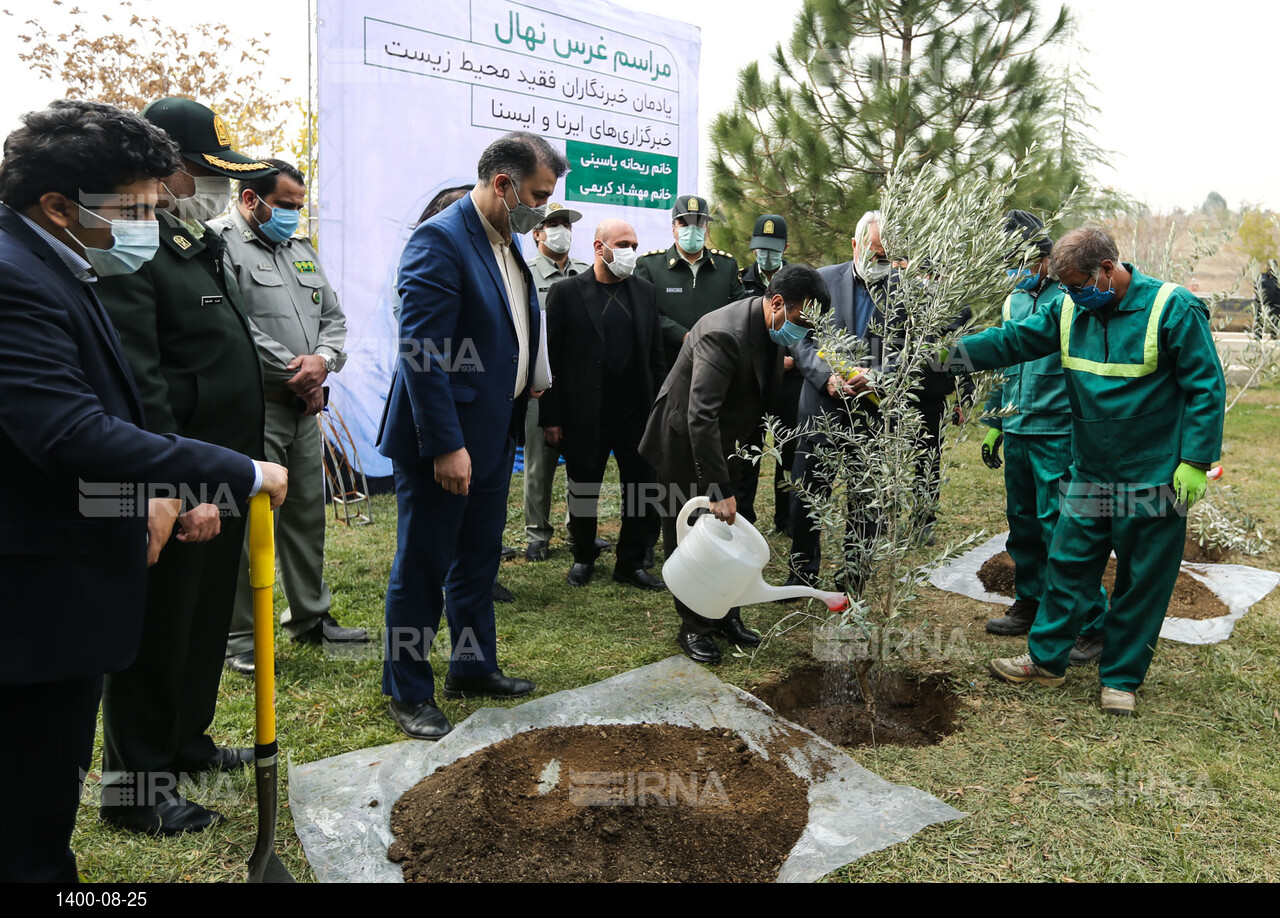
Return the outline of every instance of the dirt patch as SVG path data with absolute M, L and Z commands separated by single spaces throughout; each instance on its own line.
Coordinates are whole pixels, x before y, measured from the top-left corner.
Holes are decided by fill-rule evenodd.
M 1207 587 L 1183 570 L 1178 575 L 1173 593 L 1166 612 L 1166 616 L 1197 620 L 1203 620 L 1230 615 L 1230 609 Z M 985 562 L 978 572 L 978 577 L 987 591 L 1012 598 L 1015 594 L 1014 564 L 1007 552 L 1001 552 Z M 1113 594 L 1116 574 L 1117 559 L 1112 558 L 1108 562 L 1102 579 L 1109 595 Z
M 387 852 L 390 860 L 401 864 L 406 882 L 772 882 L 808 821 L 807 785 L 776 758 L 760 758 L 733 731 L 647 724 L 547 728 L 519 734 L 439 769 L 405 793 L 392 809 L 391 827 L 396 839 Z
M 855 674 L 849 664 L 831 664 L 804 668 L 777 682 L 758 685 L 752 692 L 782 716 L 811 730 L 838 746 L 891 745 L 914 747 L 933 745 L 954 731 L 958 700 L 951 690 L 946 675 L 933 675 L 918 681 L 903 673 L 876 666 L 869 677 L 876 700 L 876 713 L 872 715 L 864 702 Z

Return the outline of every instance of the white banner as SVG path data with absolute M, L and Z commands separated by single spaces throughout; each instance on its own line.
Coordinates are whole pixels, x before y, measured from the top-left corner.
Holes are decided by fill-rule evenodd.
M 393 311 L 395 275 L 403 246 L 424 208 L 439 190 L 473 182 L 479 153 L 503 133 L 521 129 L 544 136 L 565 153 L 571 168 L 551 198 L 585 214 L 574 230 L 571 255 L 590 261 L 594 228 L 605 217 L 621 217 L 636 227 L 642 252 L 672 245 L 670 208 L 677 195 L 697 193 L 698 161 L 697 93 L 700 40 L 697 27 L 598 2 L 544 0 L 537 7 L 508 0 L 464 0 L 424 3 L 419 0 L 319 0 L 319 237 L 322 265 L 347 315 L 349 360 L 344 370 L 330 379 L 332 403 L 345 417 L 366 475 L 389 476 L 391 466 L 373 447 L 399 344 Z M 535 253 L 531 237 L 520 240 L 527 260 Z

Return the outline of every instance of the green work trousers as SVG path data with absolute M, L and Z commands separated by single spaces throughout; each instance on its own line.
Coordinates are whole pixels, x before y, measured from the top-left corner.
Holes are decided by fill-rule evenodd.
M 1074 641 L 1092 611 L 1107 561 L 1113 549 L 1117 558 L 1117 576 L 1114 592 L 1102 626 L 1104 645 L 1099 665 L 1101 685 L 1132 692 L 1141 685 L 1151 661 L 1179 570 L 1186 530 L 1185 507 L 1175 503 L 1171 486 L 1111 492 L 1104 485 L 1076 480 L 1065 489 L 1062 509 L 1049 554 L 1044 597 L 1029 636 L 1029 653 L 1038 666 L 1053 673 L 1065 673 Z
M 322 437 L 316 417 L 304 415 L 293 406 L 267 401 L 264 435 L 266 458 L 287 468 L 289 473 L 288 495 L 284 504 L 274 512 L 276 561 L 280 581 L 289 605 L 281 616 L 281 624 L 291 636 L 296 637 L 315 628 L 330 609 L 331 592 L 323 576 L 324 547 L 327 524 Z M 252 591 L 248 574 L 248 545 L 245 537 L 235 606 L 226 653 L 232 655 L 254 649 Z
M 1035 603 L 1042 603 L 1049 550 L 1060 513 L 1061 491 L 1060 484 L 1072 463 L 1070 432 L 1062 435 L 1032 435 L 1004 434 L 1006 504 L 1009 533 L 1006 548 L 1015 566 L 1016 598 Z M 1080 636 L 1091 638 L 1101 629 L 1107 601 L 1105 589 L 1100 586 L 1094 607 L 1087 616 Z

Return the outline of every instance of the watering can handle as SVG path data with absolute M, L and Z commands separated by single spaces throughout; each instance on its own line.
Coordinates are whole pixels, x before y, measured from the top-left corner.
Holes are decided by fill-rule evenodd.
M 681 543 L 693 527 L 688 522 L 688 517 L 692 511 L 701 508 L 711 509 L 711 500 L 705 496 L 699 496 L 687 501 L 679 512 L 676 521 L 677 545 Z

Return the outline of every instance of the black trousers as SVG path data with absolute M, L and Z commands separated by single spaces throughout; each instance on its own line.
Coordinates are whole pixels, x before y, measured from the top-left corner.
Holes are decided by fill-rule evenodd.
M 941 482 L 940 477 L 940 435 L 947 408 L 947 395 L 924 394 L 918 403 L 922 418 L 923 428 L 919 444 L 924 453 L 917 462 L 916 473 L 920 512 L 920 523 L 932 524 L 936 517 L 935 509 L 940 495 Z
M 156 805 L 158 795 L 175 791 L 179 773 L 196 769 L 215 755 L 215 743 L 206 732 L 213 721 L 236 591 L 246 520 L 242 510 L 238 516 L 223 515 L 220 534 L 207 543 L 182 543 L 173 538 L 166 545 L 157 564 L 150 568 L 142 642 L 137 659 L 125 670 L 107 676 L 103 693 L 104 752 L 104 805 Z M 132 796 L 114 788 L 133 790 Z
M 788 439 L 781 449 L 781 459 L 775 467 L 774 482 L 775 507 L 774 514 L 774 529 L 779 532 L 790 534 L 792 493 L 786 486 L 789 473 L 793 470 L 798 444 L 798 437 Z M 798 404 L 804 383 L 803 376 L 797 371 L 785 372 L 770 411 L 776 415 L 784 426 L 792 431 L 798 426 Z
M 0 687 L 0 729 L 8 740 L 7 754 L 0 758 L 0 787 L 4 795 L 0 821 L 0 883 L 31 882 L 78 883 L 76 860 L 70 846 L 84 778 L 91 764 L 102 678 L 97 676 L 59 682 Z
M 594 544 L 598 532 L 599 496 L 610 453 L 617 461 L 621 486 L 621 531 L 615 551 L 615 570 L 629 572 L 641 569 L 645 553 L 656 537 L 658 522 L 654 471 L 637 451 L 648 419 L 644 406 L 628 406 L 613 412 L 605 411 L 609 416 L 602 424 L 596 450 L 588 457 L 575 450 L 572 456 L 565 454 L 569 519 L 568 527 L 573 537 L 574 563 L 594 563 L 598 554 Z

